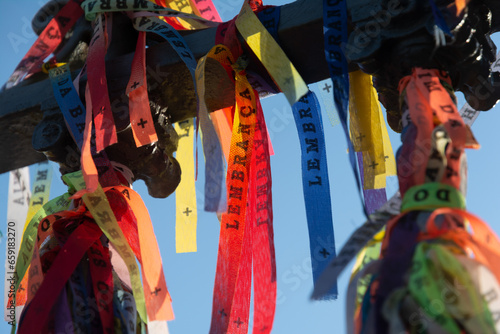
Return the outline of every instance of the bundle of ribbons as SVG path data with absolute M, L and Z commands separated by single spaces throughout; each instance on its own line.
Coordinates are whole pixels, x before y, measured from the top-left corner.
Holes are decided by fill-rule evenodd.
M 443 71 L 415 68 L 412 74 L 402 79 L 399 88 L 404 106 L 402 146 L 397 155 L 399 184 L 402 198 L 401 213 L 389 221 L 381 245 L 379 244 L 380 256 L 374 261 L 361 261 L 366 264 L 358 266 L 353 274 L 350 290 L 362 289 L 349 306 L 348 314 L 354 316 L 354 322 L 350 321 L 352 331 L 359 334 L 369 328 L 378 333 L 420 332 L 435 333 L 496 333 L 499 329 L 496 300 L 499 278 L 495 263 L 499 260 L 498 246 L 500 241 L 493 231 L 477 217 L 465 211 L 466 165 L 464 148 L 479 148 L 469 128 L 462 119 L 456 108 L 456 101 L 449 76 Z
M 265 67 L 275 86 L 284 93 L 292 108 L 297 127 L 302 154 L 302 175 L 314 282 L 336 256 L 325 141 L 319 102 L 278 44 L 279 7 L 264 7 L 260 1 L 245 2 L 239 15 L 229 22 L 222 23 L 210 1 L 203 1 L 204 7 L 178 2 L 163 2 L 70 0 L 52 19 L 6 84 L 8 89 L 43 69 L 48 71 L 58 103 L 72 137 L 81 152 L 81 171 L 63 175 L 69 192 L 50 201 L 46 198 L 30 211 L 15 269 L 15 293 L 7 303 L 16 309 L 20 333 L 79 332 L 100 333 L 165 332 L 167 321 L 173 319 L 172 307 L 151 222 L 142 200 L 130 187 L 134 177 L 126 167 L 106 158 L 106 148 L 118 142 L 117 132 L 109 99 L 104 59 L 112 37 L 110 27 L 114 12 L 125 12 L 139 32 L 131 76 L 126 89 L 130 122 L 136 147 L 149 145 L 158 140 L 149 105 L 145 57 L 148 36 L 156 34 L 168 41 L 191 72 L 197 99 L 197 118 L 178 123 L 179 143 L 178 156 L 184 169 L 177 200 L 177 251 L 196 251 L 196 199 L 194 191 L 195 167 L 193 149 L 200 129 L 205 160 L 205 210 L 218 213 L 221 225 L 210 333 L 248 333 L 252 276 L 254 303 L 253 332 L 268 333 L 272 330 L 276 301 L 276 266 L 274 252 L 270 157 L 272 150 L 258 93 L 249 82 L 246 70 L 249 61 L 259 60 Z M 339 39 L 332 35 L 338 30 L 327 13 L 331 8 L 325 6 L 325 47 L 335 90 L 335 102 L 347 139 L 352 167 L 370 213 L 386 202 L 385 177 L 394 173 L 394 162 L 383 118 L 369 77 L 360 72 L 351 76 L 351 94 L 348 89 L 347 64 L 337 54 L 347 33 L 342 24 Z M 81 16 L 93 22 L 93 33 L 85 66 L 73 82 L 69 65 L 58 63 L 56 56 L 44 63 Z M 205 100 L 205 65 L 208 58 L 215 60 L 225 69 L 235 88 L 235 105 L 220 111 L 208 110 Z M 216 44 L 208 54 L 197 61 L 178 30 L 207 28 L 217 25 Z M 335 281 L 322 295 L 320 299 L 336 299 L 337 290 Z M 347 130 L 347 101 L 351 95 L 351 130 Z M 85 95 L 80 97 L 80 78 L 86 75 Z M 244 48 L 253 51 L 251 60 L 244 52 Z M 244 47 L 239 43 L 238 32 L 246 42 Z M 345 8 L 339 11 L 345 21 Z M 363 169 L 360 179 L 355 170 Z
M 412 74 L 403 78 L 399 85 L 403 114 L 402 146 L 397 153 L 398 173 L 400 192 L 379 210 L 369 217 L 373 219 L 357 230 L 319 280 L 312 298 L 320 297 L 356 252 L 360 251 L 352 273 L 348 291 L 346 320 L 348 333 L 499 333 L 498 298 L 499 278 L 496 263 L 500 260 L 498 248 L 500 240 L 482 220 L 465 210 L 466 168 L 465 148 L 479 148 L 469 127 L 476 117 L 467 117 L 469 124 L 465 123 L 457 109 L 450 79 L 446 72 L 430 69 L 414 68 Z M 462 112 L 477 113 L 467 105 Z

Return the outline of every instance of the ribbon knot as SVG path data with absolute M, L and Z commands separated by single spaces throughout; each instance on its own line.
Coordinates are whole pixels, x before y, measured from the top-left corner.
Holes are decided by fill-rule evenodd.
M 241 55 L 236 61 L 236 62 L 231 65 L 232 69 L 237 73 L 241 75 L 246 75 L 245 70 L 249 63 L 249 59 L 248 56 L 244 55 Z

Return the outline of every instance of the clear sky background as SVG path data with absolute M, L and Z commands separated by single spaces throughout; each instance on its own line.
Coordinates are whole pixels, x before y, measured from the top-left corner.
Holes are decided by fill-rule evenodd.
M 261 100 L 275 153 L 271 159 L 273 180 L 274 224 L 277 265 L 278 297 L 273 334 L 310 333 L 316 334 L 345 332 L 345 295 L 349 276 L 345 272 L 339 279 L 339 300 L 330 302 L 310 302 L 309 297 L 312 290 L 312 275 L 310 270 L 308 236 L 302 188 L 301 174 L 300 147 L 291 109 L 283 94 Z M 162 256 L 168 287 L 172 297 L 176 319 L 168 324 L 172 334 L 188 334 L 207 333 L 210 325 L 212 297 L 218 246 L 219 224 L 215 215 L 198 211 L 198 253 L 175 254 L 175 198 L 154 199 L 149 196 L 143 182 L 139 181 L 133 186 L 141 195 L 151 215 Z M 472 129 L 482 147 L 479 151 L 468 150 L 469 170 L 469 183 L 467 201 L 469 211 L 480 216 L 500 233 L 500 219 L 497 211 L 500 206 L 499 145 L 500 107 L 480 115 Z M 332 126 L 323 110 L 323 118 L 326 138 L 336 245 L 338 251 L 353 230 L 363 223 L 364 219 L 352 172 L 348 162 L 345 139 L 341 126 Z M 0 87 L 5 82 L 36 38 L 31 29 L 31 19 L 46 0 L 0 1 Z M 241 0 L 214 0 L 223 20 L 229 20 L 237 14 L 242 4 Z M 0 174 L 0 229 L 5 235 L 8 173 Z M 56 165 L 52 164 L 54 171 L 54 179 L 51 191 L 51 199 L 66 191 Z M 200 201 L 204 182 L 202 164 L 200 164 L 200 176 L 196 186 L 198 190 L 198 207 L 202 208 Z M 399 135 L 389 130 L 394 152 L 400 145 Z M 396 178 L 388 179 L 388 191 L 391 196 L 398 188 Z M 5 250 L 0 250 L 0 276 L 3 284 Z M 11 331 L 8 324 L 0 322 L 0 334 Z M 283 1 L 265 2 L 263 4 L 282 5 Z M 1 249 L 5 248 L 5 237 L 0 242 Z M 500 41 L 498 37 L 494 39 L 498 45 Z

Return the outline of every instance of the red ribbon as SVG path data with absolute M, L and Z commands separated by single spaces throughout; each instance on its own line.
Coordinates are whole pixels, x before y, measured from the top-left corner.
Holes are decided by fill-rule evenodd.
M 94 33 L 90 43 L 87 61 L 87 69 L 88 83 L 92 104 L 92 111 L 94 118 L 96 145 L 97 152 L 101 151 L 105 148 L 117 142 L 117 135 L 111 107 L 108 94 L 108 89 L 105 66 L 105 56 L 107 51 L 108 39 L 108 35 L 106 30 L 107 20 L 107 13 L 102 13 L 97 15 L 95 23 Z
M 83 14 L 83 10 L 80 6 L 81 1 L 69 1 L 54 17 L 45 28 L 18 65 L 9 79 L 6 85 L 7 89 L 15 85 L 22 80 L 24 75 L 28 73 L 33 73 L 40 70 L 45 60 L 51 53 L 55 51 L 66 34 Z
M 268 136 L 263 113 L 260 102 L 257 98 L 257 125 L 255 133 L 254 148 L 250 175 L 249 206 L 252 215 L 247 215 L 251 219 L 253 239 L 252 251 L 254 283 L 254 310 L 253 333 L 270 333 L 273 325 L 276 304 L 277 290 L 273 223 L 272 194 L 272 185 Z
M 101 236 L 102 232 L 97 225 L 86 219 L 69 237 L 52 264 L 35 296 L 25 309 L 23 316 L 23 321 L 21 321 L 18 332 L 20 334 L 25 334 L 38 333 L 40 329 L 47 323 L 49 314 L 56 301 L 58 296 L 80 261 L 88 250 Z
M 250 290 L 251 279 L 249 263 L 249 248 L 251 244 L 250 234 L 251 229 L 246 222 L 247 201 L 250 171 L 254 142 L 253 144 L 256 121 L 256 97 L 247 80 L 243 77 L 242 73 L 237 73 L 235 92 L 238 119 L 234 123 L 229 157 L 227 177 L 228 203 L 227 213 L 223 214 L 222 218 L 215 284 L 211 326 L 210 333 L 244 333 L 248 326 L 248 313 Z M 232 66 L 234 62 L 228 49 L 218 45 L 211 56 L 227 66 Z
M 147 88 L 146 69 L 146 32 L 139 32 L 136 49 L 132 63 L 132 70 L 126 91 L 129 97 L 129 108 L 130 122 L 132 129 L 134 139 L 137 147 L 149 144 L 158 141 L 158 138 L 155 130 L 154 123 L 151 113 Z
M 235 95 L 237 108 L 236 112 L 238 117 L 234 121 L 228 163 L 227 185 L 228 193 L 228 211 L 222 217 L 211 326 L 210 333 L 247 333 L 251 290 L 251 266 L 253 260 L 254 286 L 254 332 L 267 333 L 271 331 L 274 317 L 276 298 L 276 274 L 272 222 L 272 205 L 270 161 L 268 138 L 264 118 L 257 94 L 243 77 L 244 73 L 238 72 L 236 79 Z M 242 71 L 232 62 L 228 48 L 217 46 L 209 55 L 225 65 L 234 67 L 234 71 Z
M 417 129 L 413 152 L 405 151 L 410 159 L 409 171 L 412 175 L 408 183 L 401 189 L 402 193 L 409 187 L 425 183 L 427 165 L 431 152 L 432 132 L 437 124 L 442 124 L 450 137 L 451 141 L 446 150 L 447 163 L 446 170 L 440 182 L 453 186 L 460 190 L 460 168 L 461 156 L 466 145 L 467 129 L 449 93 L 441 83 L 441 79 L 451 85 L 451 81 L 446 73 L 442 73 L 437 70 L 414 68 L 412 75 L 404 77 L 399 84 L 399 89 L 401 93 L 405 90 L 411 120 L 415 125 Z
M 87 255 L 89 259 L 90 272 L 94 294 L 103 330 L 103 333 L 110 334 L 114 333 L 113 293 L 114 289 L 113 281 L 112 268 L 110 260 L 109 248 L 103 246 L 101 240 L 97 239 L 87 252 Z

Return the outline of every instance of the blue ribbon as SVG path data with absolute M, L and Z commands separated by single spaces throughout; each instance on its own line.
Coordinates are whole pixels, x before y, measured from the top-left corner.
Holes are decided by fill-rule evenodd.
M 70 71 L 69 66 L 66 64 L 59 67 L 51 69 L 49 73 L 54 95 L 65 120 L 66 124 L 78 147 L 81 151 L 83 143 L 83 133 L 85 129 L 85 121 L 86 109 L 82 103 L 78 94 L 73 84 Z M 109 186 L 116 185 L 121 183 L 112 166 L 104 150 L 97 154 L 95 144 L 91 145 L 91 153 L 98 170 L 100 184 L 104 187 Z M 95 136 L 94 131 L 92 131 L 92 137 Z
M 86 331 L 90 332 L 92 330 L 92 326 L 88 319 L 90 314 L 94 314 L 95 317 L 100 317 L 95 311 L 90 308 L 88 290 L 87 289 L 86 282 L 88 278 L 83 267 L 84 261 L 81 261 L 73 273 L 68 281 L 69 291 L 71 295 L 71 307 L 73 311 L 73 320 L 75 332 L 82 331 Z
M 139 317 L 137 317 L 135 301 L 133 297 L 129 292 L 120 289 L 114 291 L 113 298 L 113 307 L 115 319 L 121 322 L 121 329 L 123 334 L 133 334 L 137 332 L 137 320 L 141 321 Z
M 302 180 L 309 234 L 311 258 L 313 271 L 313 283 L 316 281 L 331 259 L 336 256 L 329 182 L 324 135 L 320 107 L 315 94 L 310 91 L 292 106 L 294 116 L 300 140 L 302 160 Z M 278 31 L 280 15 L 280 7 L 272 7 L 258 13 L 258 18 L 273 37 L 278 43 Z M 337 285 L 334 284 L 328 294 L 324 295 L 324 299 L 337 299 Z
M 69 66 L 66 64 L 50 70 L 49 73 L 53 89 L 54 95 L 64 117 L 67 125 L 74 139 L 80 150 L 81 150 L 83 142 L 83 134 L 85 127 L 85 108 L 83 105 L 73 84 L 70 71 Z
M 361 183 L 359 174 L 357 172 L 355 151 L 352 143 L 350 139 L 347 123 L 349 96 L 349 76 L 347 59 L 342 49 L 343 46 L 347 45 L 348 36 L 347 25 L 347 13 L 346 0 L 324 0 L 323 5 L 324 38 L 325 44 L 325 52 L 326 60 L 328 64 L 333 86 L 333 92 L 335 105 L 345 134 L 348 147 L 350 164 L 354 174 L 360 197 L 366 217 L 370 220 L 361 192 Z
M 221 212 L 225 211 L 225 199 L 222 195 L 225 184 L 223 176 L 223 158 L 221 146 L 213 125 L 207 114 L 197 112 L 198 117 L 203 135 L 203 148 L 205 155 L 205 211 L 214 212 Z M 196 92 L 196 86 L 195 72 L 197 65 L 195 58 L 184 39 L 176 30 L 166 23 L 162 22 L 160 26 L 151 27 L 147 31 L 155 33 L 167 40 L 186 65 L 190 72 L 193 80 L 195 91 Z M 139 27 L 147 22 L 148 18 L 137 18 Z M 199 105 L 197 100 L 197 107 Z
M 263 10 L 258 13 L 257 12 L 257 16 L 261 22 L 268 31 L 273 37 L 279 45 L 278 31 L 280 19 L 280 11 L 281 7 L 277 6 L 273 6 L 275 7 L 270 7 Z
M 436 5 L 434 1 L 433 0 L 429 0 L 429 1 L 435 21 L 436 25 L 445 33 L 450 36 L 453 37 L 453 35 L 444 18 L 442 13 Z
M 292 106 L 293 113 L 300 140 L 302 160 L 302 173 L 303 187 L 308 225 L 313 274 L 313 279 L 315 283 L 323 271 L 336 255 L 328 171 L 323 127 L 319 103 L 314 93 L 310 91 Z M 337 286 L 336 282 L 328 293 L 324 295 L 324 299 L 337 299 Z

